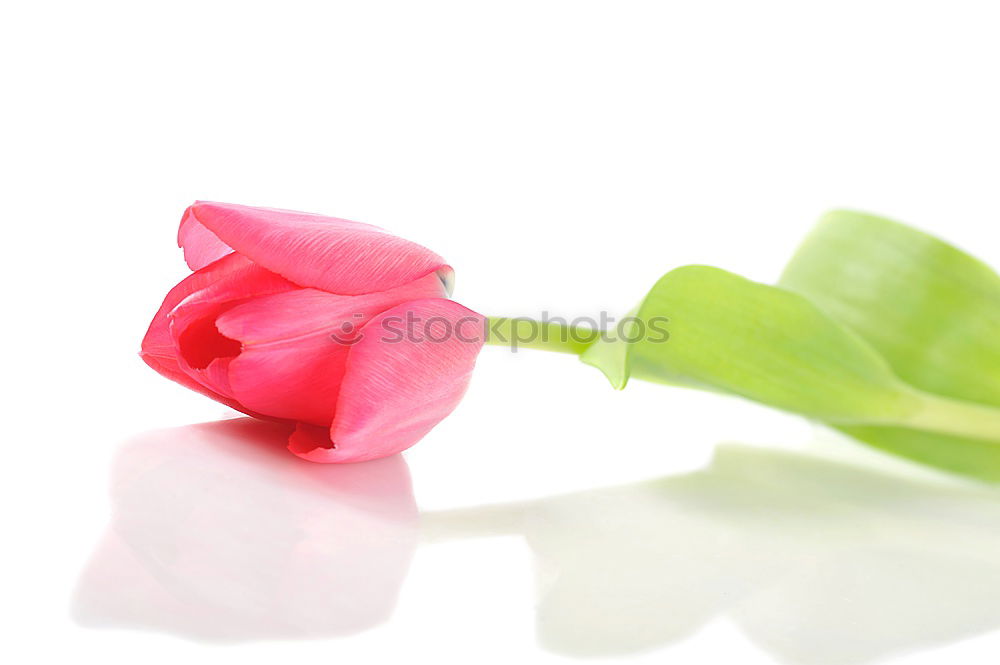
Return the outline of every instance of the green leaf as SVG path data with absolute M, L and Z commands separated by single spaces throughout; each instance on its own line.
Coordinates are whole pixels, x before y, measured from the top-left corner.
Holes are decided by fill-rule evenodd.
M 791 290 L 757 283 L 717 268 L 689 265 L 666 274 L 649 292 L 616 339 L 601 339 L 582 354 L 583 361 L 601 369 L 617 389 L 623 387 L 631 375 L 644 380 L 701 388 L 736 395 L 828 423 L 866 442 L 929 464 L 993 480 L 1000 480 L 1000 410 L 940 393 L 936 395 L 904 382 L 886 359 L 864 337 L 803 296 Z M 647 334 L 655 319 L 669 318 L 667 339 Z
M 927 392 L 1000 408 L 1000 278 L 989 266 L 938 239 L 898 223 L 858 212 L 836 211 L 825 216 L 797 252 L 778 283 L 805 296 L 837 320 L 852 328 L 886 359 L 896 374 L 908 383 Z M 920 431 L 911 428 L 847 427 L 844 431 L 879 448 L 926 463 L 991 480 L 1000 480 L 1000 449 L 994 442 Z M 1000 442 L 1000 431 L 992 439 Z
M 938 239 L 901 224 L 870 215 L 837 210 L 825 216 L 801 246 L 783 273 L 778 285 L 804 295 L 837 320 L 858 332 L 884 357 L 903 380 L 930 392 L 1000 407 L 1000 278 L 989 266 Z
M 871 426 L 838 426 L 838 430 L 873 447 L 898 456 L 941 469 L 995 483 L 1000 481 L 1000 437 L 992 441 L 968 437 L 957 436 L 905 427 Z
M 894 422 L 919 410 L 921 398 L 895 377 L 885 360 L 856 334 L 839 324 L 803 297 L 789 291 L 751 281 L 720 269 L 706 266 L 685 266 L 672 271 L 659 280 L 637 309 L 634 320 L 619 339 L 598 341 L 582 354 L 583 361 L 601 369 L 617 389 L 623 387 L 631 374 L 646 380 L 699 387 L 743 396 L 766 404 L 824 420 L 846 422 Z M 648 326 L 655 317 L 669 317 L 667 341 L 648 335 L 637 340 L 640 326 Z

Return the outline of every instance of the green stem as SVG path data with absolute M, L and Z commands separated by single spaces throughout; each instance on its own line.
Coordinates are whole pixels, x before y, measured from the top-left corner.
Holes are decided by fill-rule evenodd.
M 579 355 L 598 339 L 599 332 L 591 329 L 550 321 L 538 321 L 523 317 L 510 318 L 506 317 L 489 317 L 489 332 L 486 344 L 508 347 L 514 350 L 526 348 Z

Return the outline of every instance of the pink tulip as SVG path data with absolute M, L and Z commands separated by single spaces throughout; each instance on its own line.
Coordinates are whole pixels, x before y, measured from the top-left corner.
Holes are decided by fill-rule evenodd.
M 484 337 L 485 318 L 448 299 L 453 272 L 439 256 L 416 244 L 361 223 L 298 212 L 199 201 L 185 210 L 177 238 L 192 273 L 168 293 L 142 341 L 141 357 L 164 376 L 254 417 L 297 423 L 288 445 L 296 455 L 315 462 L 354 462 L 389 456 L 412 446 L 455 408 L 466 388 Z

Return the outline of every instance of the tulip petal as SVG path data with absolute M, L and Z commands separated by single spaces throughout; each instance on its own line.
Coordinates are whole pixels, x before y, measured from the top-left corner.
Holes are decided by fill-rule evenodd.
M 186 210 L 180 236 L 187 257 L 190 243 L 190 260 L 195 265 L 224 249 L 197 227 L 202 226 L 221 243 L 246 256 L 262 266 L 302 286 L 345 295 L 353 295 L 393 289 L 439 270 L 444 280 L 450 271 L 443 259 L 426 248 L 366 224 L 300 212 L 209 202 L 197 202 Z
M 430 274 L 415 282 L 393 290 L 357 296 L 337 295 L 314 289 L 301 289 L 253 299 L 220 314 L 214 322 L 218 332 L 226 338 L 239 340 L 243 350 L 228 363 L 228 385 L 234 398 L 249 408 L 278 417 L 322 426 L 327 431 L 333 418 L 349 352 L 364 325 L 381 312 L 407 301 L 443 296 L 443 285 L 436 275 Z
M 178 363 L 176 347 L 170 332 L 170 314 L 184 299 L 216 282 L 227 275 L 238 273 L 250 266 L 251 262 L 244 257 L 235 254 L 211 264 L 191 274 L 169 291 L 153 319 L 141 344 L 140 357 L 152 368 L 163 376 L 186 387 L 239 410 L 247 412 L 235 401 L 207 387 L 184 372 Z
M 252 295 L 299 288 L 292 283 L 254 264 L 248 259 L 237 254 L 231 254 L 196 271 L 183 280 L 168 293 L 152 321 L 142 342 L 140 356 L 152 368 L 167 378 L 249 415 L 264 417 L 232 399 L 224 369 L 224 362 L 214 362 L 212 348 L 216 356 L 221 354 L 214 345 L 221 342 L 217 339 L 206 345 L 199 344 L 198 335 L 211 335 L 212 323 L 220 310 Z M 194 335 L 185 338 L 182 345 L 178 343 L 191 324 L 195 325 Z M 195 353 L 193 366 L 184 356 L 183 350 Z
M 185 261 L 192 271 L 196 271 L 231 253 L 233 250 L 197 220 L 190 206 L 183 215 L 178 231 L 177 243 L 183 250 Z
M 153 369 L 161 375 L 189 389 L 199 393 L 248 415 L 260 418 L 266 417 L 247 409 L 234 400 L 216 392 L 193 379 L 180 369 L 176 359 L 167 357 L 148 354 L 141 354 L 142 359 Z
M 173 341 L 169 331 L 169 314 L 187 297 L 206 288 L 228 274 L 243 270 L 253 263 L 244 257 L 234 254 L 192 273 L 169 291 L 151 322 L 141 345 L 141 355 L 144 359 L 148 356 L 175 358 L 176 353 Z
M 293 432 L 289 437 L 287 446 L 290 451 L 297 455 L 306 459 L 310 459 L 309 455 L 316 449 L 327 449 L 331 447 L 330 436 L 330 428 L 298 422 Z
M 356 462 L 393 455 L 413 445 L 456 407 L 466 389 L 478 354 L 484 341 L 485 318 L 450 300 L 428 299 L 403 303 L 377 316 L 363 329 L 361 339 L 351 347 L 330 433 L 331 441 L 322 441 L 314 429 L 305 428 L 290 439 L 290 450 L 301 457 L 315 462 Z M 409 316 L 413 322 L 404 334 L 402 326 Z
M 229 273 L 214 283 L 184 299 L 169 315 L 171 336 L 177 351 L 177 359 L 180 369 L 203 385 L 231 399 L 236 399 L 229 384 L 228 365 L 243 351 L 240 341 L 225 335 L 218 328 L 216 321 L 221 315 L 239 305 L 255 298 L 300 290 L 298 286 L 249 261 L 245 268 Z M 255 410 L 251 405 L 243 406 Z

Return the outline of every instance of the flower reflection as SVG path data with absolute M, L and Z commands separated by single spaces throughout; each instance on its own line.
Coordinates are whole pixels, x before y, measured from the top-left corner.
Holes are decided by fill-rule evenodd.
M 112 481 L 113 523 L 81 578 L 73 610 L 79 623 L 161 629 L 204 641 L 333 636 L 358 632 L 388 618 L 417 544 L 417 515 L 407 468 L 400 456 L 356 465 L 318 465 L 290 456 L 284 448 L 289 432 L 284 426 L 240 419 L 148 433 L 127 445 L 117 459 Z

